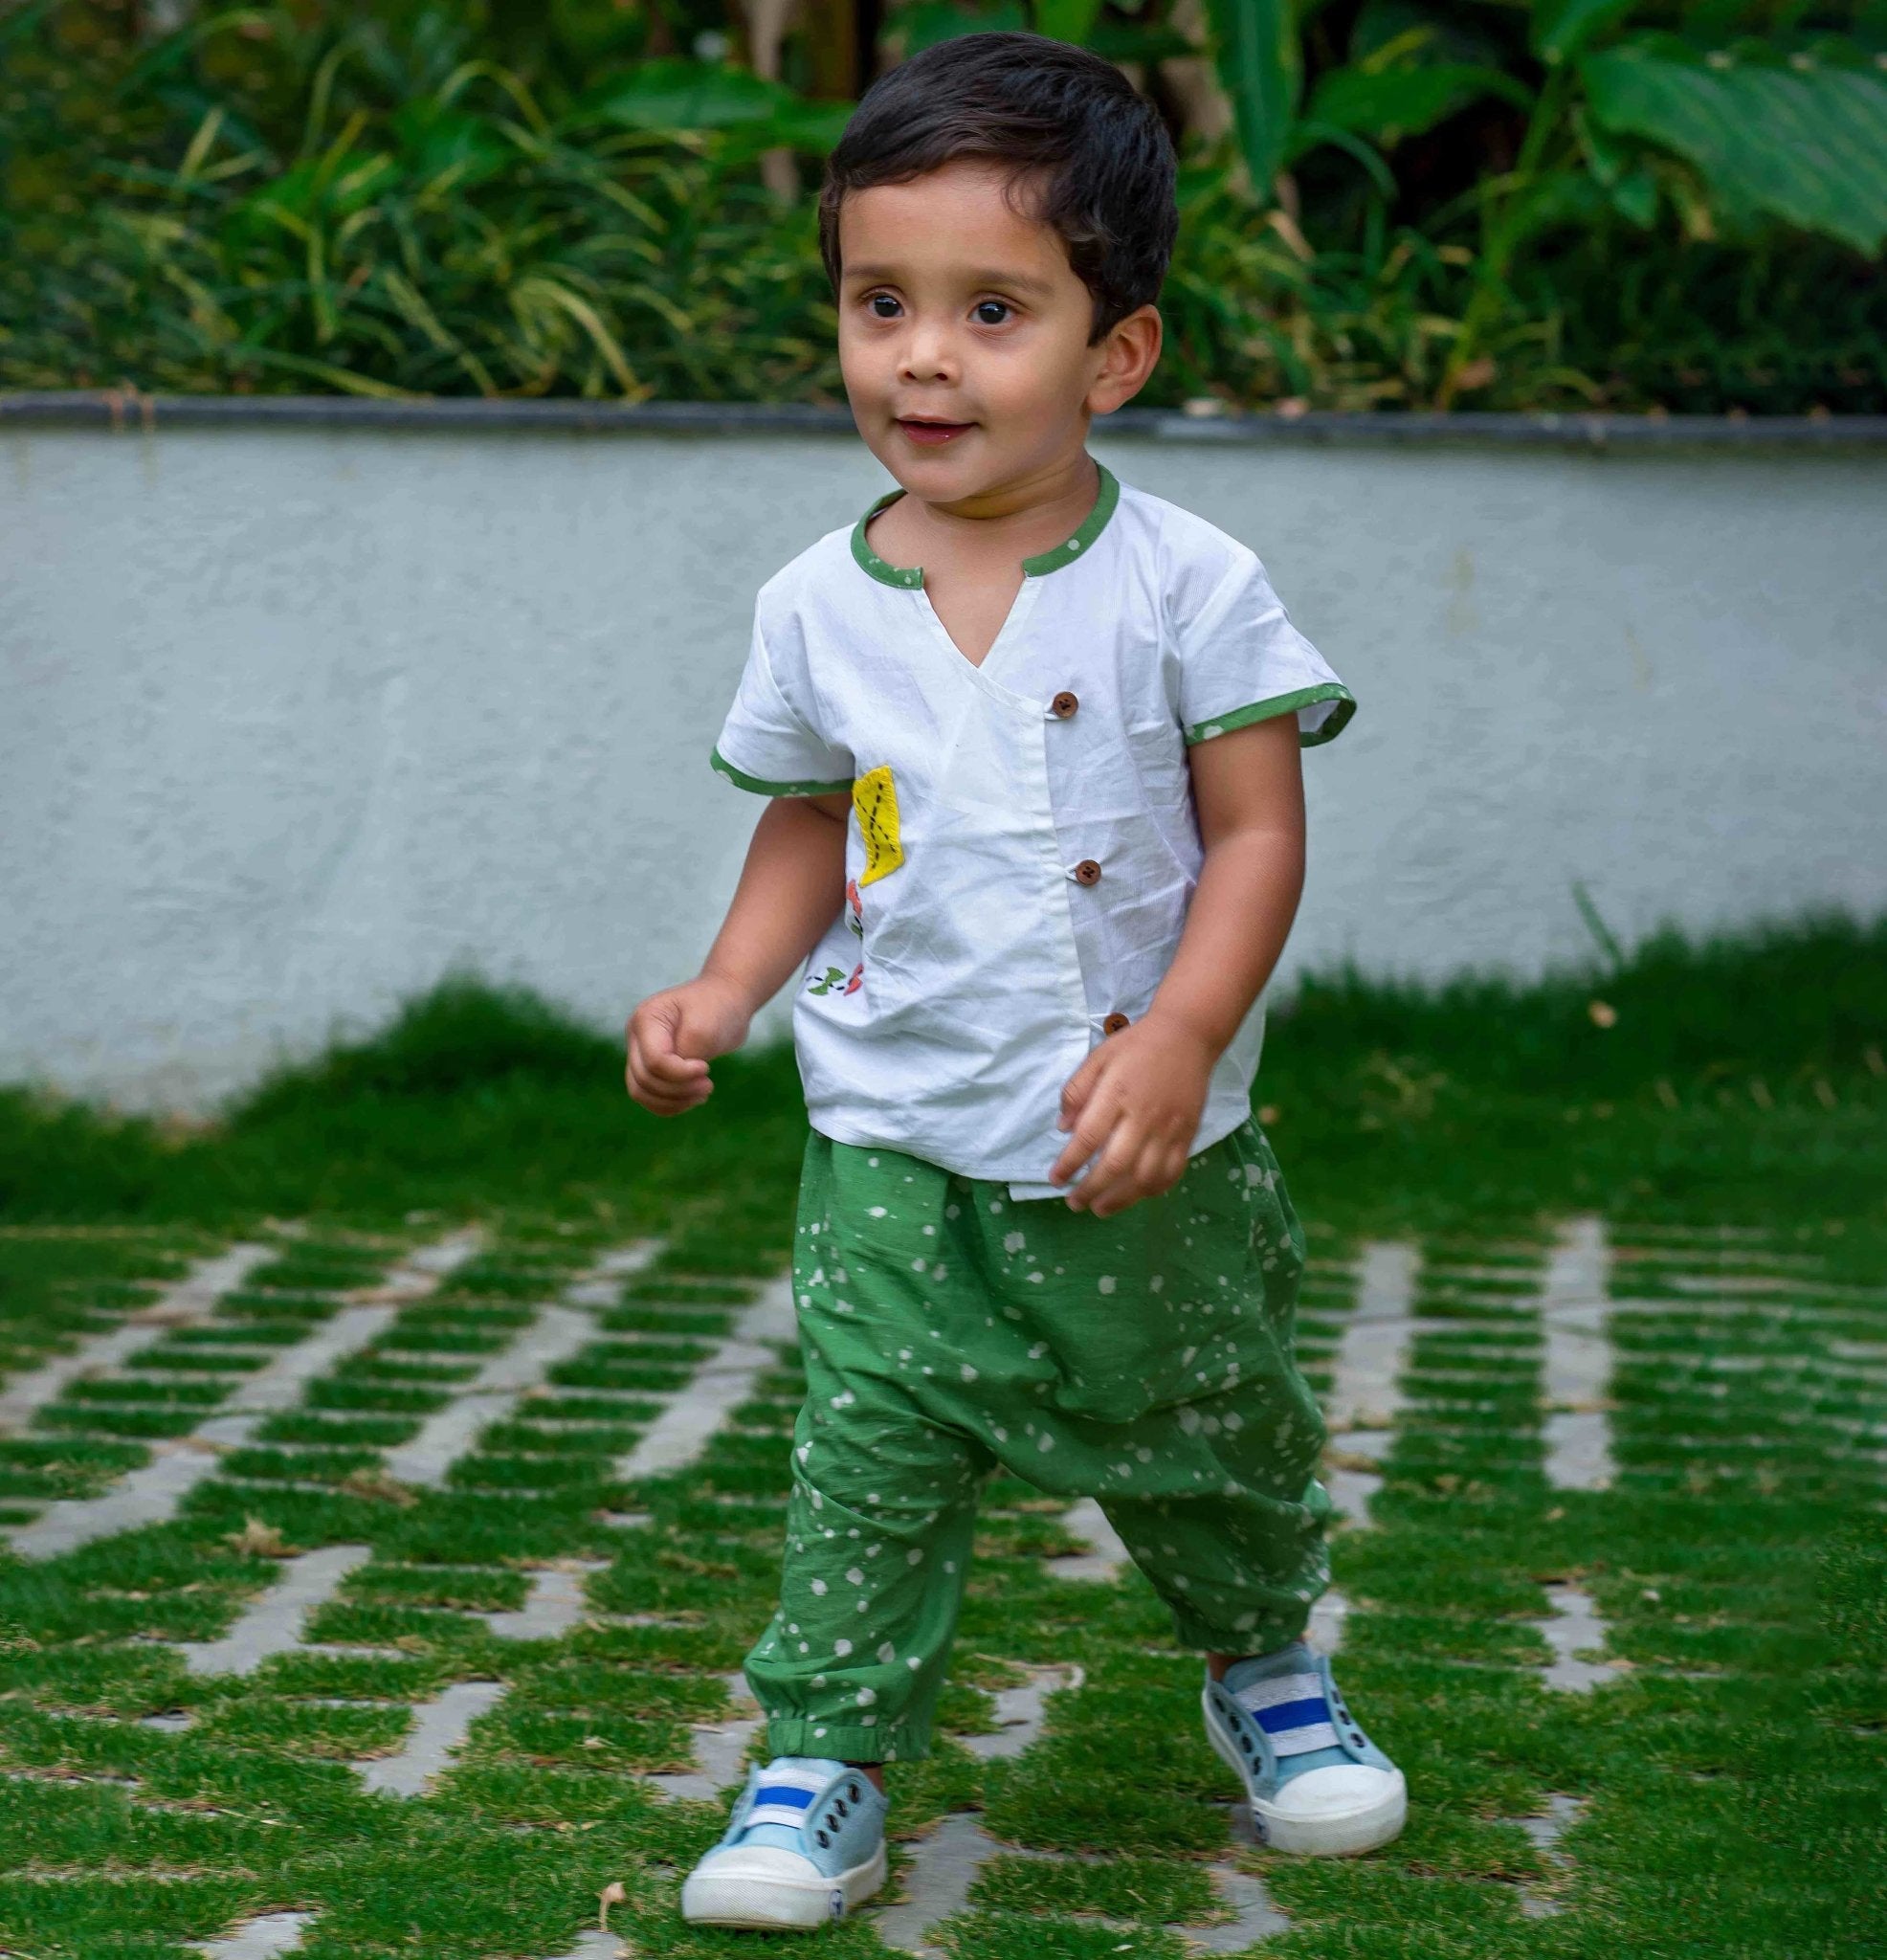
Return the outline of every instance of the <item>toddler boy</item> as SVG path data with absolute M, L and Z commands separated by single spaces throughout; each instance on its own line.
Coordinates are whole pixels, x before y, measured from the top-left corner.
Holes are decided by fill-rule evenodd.
M 840 364 L 859 434 L 899 483 L 762 587 L 744 673 L 711 760 L 735 784 L 767 797 L 728 915 L 698 978 L 642 1002 L 627 1029 L 630 1093 L 659 1114 L 694 1108 L 711 1092 L 707 1059 L 741 1045 L 755 1011 L 799 970 L 793 1030 L 809 1112 L 793 1275 L 809 1394 L 797 1420 L 780 1608 L 745 1660 L 774 1759 L 749 1775 L 725 1835 L 685 1882 L 684 1916 L 717 1926 L 810 1928 L 868 1900 L 884 1881 L 882 1763 L 925 1754 L 969 1558 L 978 1485 L 999 1464 L 1052 1494 L 1097 1498 L 1206 1665 L 1205 1726 L 1275 1848 L 1334 1855 L 1371 1849 L 1403 1826 L 1404 1778 L 1360 1730 L 1302 1633 L 1326 1576 L 1321 1416 L 1292 1356 L 1303 1236 L 1250 1102 L 1268 980 L 1296 912 L 1304 858 L 1299 747 L 1334 738 L 1355 709 L 1349 691 L 1288 620 L 1253 551 L 1199 517 L 1121 481 L 1085 452 L 1089 423 L 1135 395 L 1159 357 L 1158 294 L 1176 232 L 1173 152 L 1155 112 L 1109 62 L 1037 34 L 981 32 L 930 47 L 872 86 L 832 157 L 821 203 L 821 242 L 838 303 Z

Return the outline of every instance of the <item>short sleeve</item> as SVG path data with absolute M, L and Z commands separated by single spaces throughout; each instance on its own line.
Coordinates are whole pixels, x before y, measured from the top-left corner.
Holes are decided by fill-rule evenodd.
M 1355 699 L 1315 648 L 1291 622 L 1255 554 L 1241 546 L 1233 565 L 1200 606 L 1175 623 L 1180 670 L 1180 718 L 1188 746 L 1285 713 L 1296 713 L 1304 747 L 1330 741 L 1345 726 L 1355 712 Z
M 852 756 L 825 741 L 784 693 L 770 662 L 766 645 L 757 617 L 747 658 L 734 701 L 726 716 L 710 759 L 713 768 L 743 789 L 767 795 L 803 795 L 850 791 L 854 778 Z

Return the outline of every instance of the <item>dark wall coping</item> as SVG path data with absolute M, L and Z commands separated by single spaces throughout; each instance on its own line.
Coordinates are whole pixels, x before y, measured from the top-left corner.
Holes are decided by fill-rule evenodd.
M 846 407 L 798 404 L 654 402 L 641 403 L 436 397 L 148 395 L 130 390 L 0 392 L 0 430 L 31 427 L 141 432 L 173 428 L 271 427 L 453 433 L 475 431 L 744 435 L 774 434 L 854 435 L 854 422 Z M 1887 416 L 1790 417 L 1456 412 L 1191 413 L 1130 406 L 1094 423 L 1095 436 L 1136 436 L 1166 441 L 1305 445 L 1471 445 L 1600 450 L 1887 449 Z

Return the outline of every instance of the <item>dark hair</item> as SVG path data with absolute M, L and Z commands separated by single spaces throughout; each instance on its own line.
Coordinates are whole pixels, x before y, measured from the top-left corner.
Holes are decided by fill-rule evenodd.
M 1040 173 L 1040 194 L 1031 213 L 1064 238 L 1073 269 L 1095 297 L 1090 345 L 1130 312 L 1158 299 L 1177 234 L 1175 149 L 1158 111 L 1113 64 L 1087 50 L 1032 32 L 991 31 L 961 34 L 928 47 L 878 78 L 865 93 L 828 160 L 818 211 L 821 253 L 835 295 L 840 283 L 838 214 L 845 192 L 915 178 L 961 158 L 985 158 L 1010 167 L 1010 184 Z

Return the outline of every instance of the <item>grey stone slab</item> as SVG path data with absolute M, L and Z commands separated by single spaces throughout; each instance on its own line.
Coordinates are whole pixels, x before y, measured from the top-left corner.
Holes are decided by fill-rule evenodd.
M 386 1474 L 396 1482 L 415 1487 L 435 1488 L 443 1486 L 452 1464 L 472 1450 L 478 1435 L 489 1425 L 507 1416 L 519 1399 L 516 1393 L 480 1393 L 469 1392 L 459 1394 L 426 1420 L 421 1429 L 410 1441 L 388 1452 L 382 1463 Z
M 717 1345 L 681 1391 L 673 1395 L 632 1451 L 617 1459 L 612 1474 L 626 1481 L 673 1473 L 693 1464 L 737 1407 L 750 1399 L 761 1377 L 778 1365 L 774 1348 L 796 1339 L 796 1321 L 789 1276 L 771 1282 L 760 1299 L 742 1315 L 730 1336 Z
M 1678 1272 L 1669 1275 L 1666 1281 L 1674 1290 L 1688 1295 L 1715 1296 L 1740 1300 L 1743 1304 L 1776 1296 L 1841 1303 L 1857 1303 L 1873 1304 L 1887 1301 L 1887 1288 L 1853 1283 L 1746 1274 L 1703 1275 Z
M 1209 1867 L 1209 1874 L 1219 1898 L 1234 1916 L 1229 1923 L 1206 1928 L 1181 1927 L 1173 1928 L 1193 1952 L 1203 1954 L 1240 1954 L 1256 1942 L 1290 1929 L 1291 1920 L 1272 1902 L 1261 1879 L 1227 1861 Z
M 431 1291 L 442 1280 L 467 1261 L 478 1251 L 484 1240 L 483 1229 L 474 1226 L 448 1235 L 411 1252 L 394 1267 L 387 1283 L 399 1285 L 408 1274 L 414 1276 L 410 1283 L 425 1291 Z
M 107 1536 L 166 1522 L 174 1517 L 190 1491 L 215 1470 L 221 1451 L 248 1443 L 264 1413 L 294 1405 L 311 1379 L 349 1349 L 344 1344 L 370 1339 L 374 1317 L 391 1311 L 388 1308 L 359 1302 L 318 1325 L 241 1386 L 230 1401 L 200 1420 L 189 1437 L 156 1442 L 150 1461 L 118 1479 L 95 1498 L 56 1501 L 28 1525 L 8 1528 L 5 1539 L 20 1556 L 34 1561 L 57 1556 Z M 395 1263 L 388 1275 L 412 1274 L 407 1297 L 436 1285 L 443 1273 L 471 1254 L 477 1242 L 473 1234 L 457 1233 Z M 431 1268 L 416 1265 L 422 1257 L 431 1258 Z
M 928 1960 L 942 1951 L 927 1936 L 936 1924 L 965 1909 L 977 1874 L 991 1858 L 1015 1851 L 991 1838 L 974 1814 L 957 1813 L 945 1816 L 933 1832 L 915 1847 L 914 1861 L 906 1878 L 905 1897 L 872 1915 L 879 1941 L 894 1950 L 924 1956 Z
M 230 1413 L 278 1413 L 296 1407 L 311 1382 L 380 1337 L 390 1325 L 398 1309 L 390 1305 L 359 1304 L 344 1308 L 300 1342 L 277 1352 L 275 1359 L 248 1377 L 223 1406 Z
M 1327 1656 L 1335 1656 L 1341 1649 L 1352 1605 L 1342 1592 L 1334 1588 L 1325 1592 L 1313 1606 L 1305 1637 L 1314 1652 Z
M 1550 1793 L 1547 1798 L 1546 1815 L 1516 1819 L 1549 1865 L 1562 1869 L 1571 1861 L 1557 1848 L 1560 1838 L 1586 1808 L 1586 1800 L 1562 1793 Z M 1521 1908 L 1524 1918 L 1541 1919 L 1555 1916 L 1565 1910 L 1561 1903 L 1522 1887 Z
M 189 1493 L 216 1468 L 217 1452 L 202 1438 L 188 1438 L 157 1445 L 151 1460 L 119 1479 L 103 1493 L 94 1498 L 56 1501 L 30 1524 L 8 1528 L 6 1539 L 17 1555 L 33 1562 L 56 1557 L 103 1537 L 166 1522 L 174 1517 Z
M 640 1240 L 606 1254 L 562 1292 L 558 1303 L 544 1305 L 504 1348 L 485 1362 L 477 1375 L 430 1419 L 411 1440 L 388 1453 L 382 1467 L 394 1481 L 423 1488 L 443 1488 L 452 1465 L 474 1449 L 478 1437 L 490 1424 L 509 1418 L 522 1398 L 544 1382 L 551 1370 L 573 1357 L 599 1333 L 592 1305 L 585 1303 L 598 1287 L 605 1289 L 599 1303 L 614 1299 L 622 1278 L 647 1264 L 660 1248 L 660 1240 Z
M 469 1386 L 471 1394 L 517 1393 L 542 1384 L 550 1369 L 571 1359 L 597 1335 L 597 1325 L 591 1310 L 574 1305 L 554 1303 L 544 1306 L 506 1348 L 487 1361 Z
M 559 1956 L 556 1960 L 626 1960 L 629 1950 L 619 1936 L 612 1932 L 590 1928 L 580 1934 L 575 1944 Z
M 1357 1307 L 1345 1326 L 1339 1348 L 1326 1420 L 1333 1435 L 1364 1427 L 1381 1427 L 1393 1420 L 1402 1406 L 1400 1379 L 1408 1351 L 1419 1257 L 1415 1246 L 1402 1241 L 1371 1241 L 1359 1260 Z
M 766 1719 L 742 1672 L 727 1676 L 725 1684 L 735 1711 L 731 1717 L 717 1724 L 697 1725 L 693 1729 L 694 1770 L 652 1774 L 646 1780 L 671 1797 L 698 1800 L 715 1800 L 722 1791 L 742 1778 L 747 1751 L 754 1737 L 764 1728 Z
M 1383 1482 L 1381 1475 L 1327 1464 L 1319 1474 L 1336 1510 L 1341 1514 L 1344 1526 L 1351 1529 L 1368 1528 L 1371 1524 L 1370 1506 Z
M 305 1929 L 312 1924 L 314 1915 L 300 1912 L 280 1912 L 258 1917 L 201 1948 L 206 1960 L 273 1960 L 273 1956 L 290 1953 L 300 1947 Z
M 348 1574 L 370 1557 L 370 1547 L 345 1545 L 323 1548 L 287 1560 L 274 1585 L 247 1610 L 223 1637 L 212 1642 L 181 1644 L 188 1671 L 194 1675 L 250 1674 L 267 1659 L 299 1646 L 309 1615 L 334 1596 Z
M 595 1309 L 614 1306 L 621 1298 L 623 1281 L 646 1268 L 660 1250 L 663 1240 L 654 1238 L 637 1241 L 604 1254 L 583 1278 L 566 1289 L 561 1297 L 568 1304 Z
M 277 1249 L 263 1243 L 239 1242 L 212 1257 L 194 1262 L 176 1283 L 109 1331 L 85 1339 L 72 1352 L 55 1358 L 25 1374 L 0 1393 L 0 1436 L 26 1430 L 38 1411 L 58 1399 L 72 1383 L 87 1376 L 125 1367 L 144 1348 L 164 1338 L 172 1328 L 207 1319 L 222 1296 L 238 1288 L 249 1274 Z
M 1084 1671 L 1077 1664 L 1031 1667 L 1026 1682 L 994 1692 L 994 1718 L 999 1726 L 995 1733 L 963 1737 L 964 1746 L 971 1754 L 986 1760 L 1017 1757 L 1041 1735 L 1049 1695 L 1080 1687 L 1085 1680 Z
M 1543 1674 L 1546 1685 L 1561 1692 L 1585 1693 L 1620 1678 L 1621 1670 L 1609 1662 L 1582 1657 L 1604 1646 L 1608 1629 L 1589 1594 L 1577 1586 L 1563 1584 L 1547 1588 L 1550 1615 L 1534 1622 L 1555 1657 Z
M 507 1692 L 507 1683 L 496 1682 L 467 1682 L 452 1683 L 435 1696 L 414 1706 L 411 1725 L 403 1748 L 395 1755 L 360 1761 L 353 1765 L 367 1790 L 408 1797 L 420 1795 L 429 1781 L 452 1761 L 475 1721 L 499 1704 Z
M 1319 1474 L 1347 1528 L 1368 1528 L 1371 1503 L 1383 1479 L 1347 1458 L 1380 1460 L 1389 1447 L 1393 1425 L 1407 1402 L 1402 1379 L 1418 1325 L 1412 1312 L 1421 1264 L 1418 1248 L 1408 1241 L 1376 1241 L 1366 1244 L 1356 1267 L 1356 1305 L 1344 1326 L 1335 1359 L 1325 1414 L 1331 1459 Z
M 944 1951 L 932 1937 L 941 1923 L 966 1910 L 978 1875 L 990 1860 L 1000 1858 L 1049 1862 L 1088 1862 L 1097 1860 L 1004 1843 L 990 1836 L 975 1814 L 956 1813 L 946 1816 L 929 1836 L 919 1841 L 901 1898 L 875 1911 L 870 1918 L 880 1941 L 890 1949 L 934 1960 Z M 1203 1954 L 1241 1952 L 1256 1941 L 1289 1929 L 1290 1922 L 1270 1900 L 1260 1880 L 1226 1860 L 1209 1868 L 1213 1886 L 1234 1917 L 1223 1926 L 1170 1928 L 1192 1952 Z M 1129 1922 L 1099 1919 L 1099 1927 L 1129 1935 L 1142 1929 Z
M 1543 1428 L 1545 1480 L 1555 1489 L 1600 1490 L 1609 1487 L 1616 1473 L 1608 1399 L 1614 1357 L 1605 1313 L 1610 1284 L 1610 1250 L 1604 1221 L 1594 1215 L 1568 1220 L 1560 1230 L 1547 1262 L 1539 1303 L 1545 1332 L 1542 1388 L 1550 1411 Z
M 1105 1584 L 1116 1580 L 1131 1563 L 1130 1553 L 1097 1500 L 1085 1496 L 1060 1517 L 1061 1526 L 1085 1544 L 1081 1552 L 1049 1558 L 1044 1561 L 1045 1570 L 1058 1578 Z
M 570 1566 L 532 1571 L 527 1598 L 520 1611 L 486 1614 L 484 1617 L 493 1634 L 509 1638 L 557 1638 L 583 1622 L 588 1606 L 584 1583 L 586 1573 L 609 1569 L 600 1562 L 585 1562 Z

